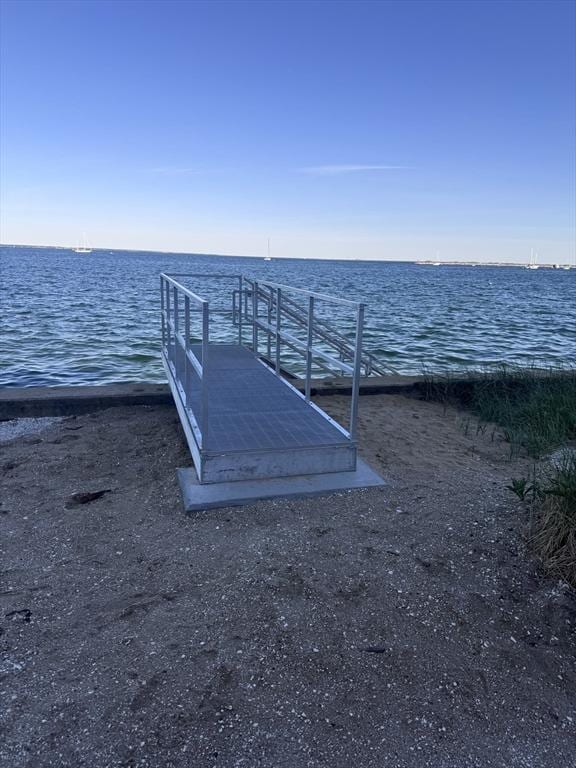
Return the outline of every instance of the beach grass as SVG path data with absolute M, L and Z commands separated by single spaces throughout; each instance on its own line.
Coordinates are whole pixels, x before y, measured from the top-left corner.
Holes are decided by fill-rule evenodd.
M 537 460 L 556 447 L 576 438 L 576 367 L 544 368 L 499 366 L 495 368 L 468 371 L 464 373 L 443 375 L 426 375 L 425 380 L 425 397 L 429 399 L 455 403 L 468 410 L 477 418 L 479 425 L 497 424 L 510 446 L 511 456 L 526 453 Z
M 528 544 L 549 573 L 565 581 L 576 589 L 576 453 L 566 452 L 558 459 L 534 470 L 533 477 L 513 480 L 510 489 L 527 504 L 530 512 L 530 523 L 528 535 Z
M 503 366 L 496 369 L 469 372 L 466 376 L 427 376 L 425 382 L 425 398 L 455 403 L 471 411 L 477 419 L 477 429 L 485 429 L 490 424 L 496 425 L 510 445 L 510 456 L 526 454 L 535 459 L 532 476 L 512 480 L 509 488 L 528 506 L 530 521 L 527 536 L 529 546 L 542 563 L 547 572 L 576 588 L 576 448 L 551 452 L 576 440 L 576 367 L 547 369 L 529 368 L 512 368 Z

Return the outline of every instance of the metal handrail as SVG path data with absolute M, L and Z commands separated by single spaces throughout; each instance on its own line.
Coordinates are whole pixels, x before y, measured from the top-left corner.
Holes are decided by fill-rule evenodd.
M 327 321 L 315 317 L 315 333 L 330 347 L 334 348 L 339 354 L 342 361 L 348 360 L 353 361 L 354 357 L 354 346 L 348 338 Z M 284 292 L 282 299 L 282 311 L 301 327 L 306 327 L 307 321 L 307 314 L 298 303 L 289 298 Z M 369 376 L 373 374 L 384 376 L 385 370 L 380 367 L 375 358 L 371 353 L 362 350 L 362 366 L 364 370 L 364 375 Z M 262 297 L 265 301 L 269 299 L 269 295 L 263 294 Z M 324 296 L 321 294 L 313 293 L 315 297 Z M 299 292 L 307 293 L 301 289 L 293 289 Z M 328 373 L 333 372 L 328 368 L 324 368 Z M 267 286 L 272 284 L 266 282 Z
M 187 411 L 192 429 L 199 447 L 201 448 L 207 443 L 208 423 L 208 399 L 207 390 L 204 384 L 204 372 L 207 366 L 209 341 L 209 302 L 183 286 L 167 274 L 160 274 L 161 302 L 162 353 L 165 364 L 170 368 L 177 385 L 182 402 Z M 202 327 L 201 340 L 202 358 L 201 362 L 190 349 L 191 328 L 191 304 L 199 306 L 202 314 Z M 191 408 L 192 369 L 200 380 L 200 424 Z M 180 310 L 182 297 L 183 301 L 184 328 L 183 333 L 180 327 Z
M 319 359 L 352 375 L 352 393 L 348 433 L 351 440 L 356 440 L 359 389 L 362 364 L 362 344 L 365 303 L 343 299 L 267 281 L 259 281 L 244 276 L 244 297 L 240 296 L 240 314 L 244 316 L 244 323 L 252 325 L 252 350 L 259 355 L 259 330 L 266 332 L 268 359 L 271 359 L 271 341 L 275 342 L 275 367 L 277 375 L 281 375 L 280 360 L 282 343 L 304 357 L 306 362 L 304 397 L 307 402 L 311 402 L 311 379 L 313 362 L 318 363 Z M 315 336 L 318 336 L 317 319 L 314 314 L 316 301 L 327 301 L 353 308 L 355 312 L 355 340 L 352 366 L 340 359 L 333 357 L 315 344 Z M 306 343 L 281 327 L 286 314 L 283 309 L 284 293 L 293 292 L 308 298 L 308 305 L 305 324 L 301 322 L 306 331 Z M 259 317 L 259 305 L 261 300 L 265 302 L 267 321 Z M 322 341 L 326 342 L 325 333 L 321 334 Z M 252 312 L 248 309 L 251 303 Z M 263 292 L 263 287 L 269 290 Z
M 311 291 L 286 285 L 264 280 L 254 280 L 251 282 L 257 282 L 259 286 L 266 286 L 283 291 L 288 291 L 294 293 L 299 293 L 303 295 L 321 300 L 325 300 L 334 303 L 346 304 L 357 308 L 360 306 L 366 306 L 361 303 L 352 300 L 335 297 L 329 295 Z M 246 280 L 250 281 L 247 277 Z
M 190 273 L 162 274 L 161 278 L 162 357 L 176 384 L 199 448 L 206 447 L 208 440 L 208 390 L 205 379 L 208 361 L 210 338 L 210 302 L 179 283 L 175 278 L 228 279 L 238 280 L 238 287 L 232 291 L 232 324 L 238 328 L 238 344 L 243 345 L 245 327 L 251 328 L 251 348 L 260 358 L 259 331 L 266 334 L 267 358 L 284 384 L 291 386 L 282 375 L 281 358 L 282 344 L 305 359 L 305 377 L 304 393 L 294 390 L 327 419 L 335 423 L 324 411 L 311 401 L 311 380 L 313 363 L 330 372 L 335 368 L 352 375 L 352 396 L 348 431 L 337 425 L 351 440 L 356 440 L 359 386 L 363 365 L 367 375 L 374 368 L 371 355 L 362 352 L 362 346 L 365 304 L 268 281 L 259 281 L 242 275 Z M 352 308 L 355 314 L 354 343 L 314 313 L 318 302 L 328 302 Z M 201 361 L 193 352 L 190 345 L 192 313 L 201 313 Z M 200 391 L 200 423 L 192 411 L 191 398 L 194 373 L 198 379 Z M 300 339 L 283 326 L 283 322 L 291 321 L 306 332 L 306 340 Z M 307 298 L 307 309 L 289 297 L 290 292 Z M 336 357 L 318 346 L 317 340 L 340 355 Z M 260 315 L 260 306 L 263 301 L 266 307 L 266 317 Z M 272 361 L 272 347 L 274 343 L 274 357 Z M 180 321 L 183 312 L 183 329 Z
M 201 305 L 208 304 L 207 300 L 203 299 L 199 296 L 183 286 L 175 280 L 174 281 L 173 277 L 162 272 L 161 276 L 161 280 L 163 279 L 175 289 L 182 293 L 183 295 L 187 295 L 192 300 Z M 184 276 L 182 275 L 176 275 L 179 276 Z

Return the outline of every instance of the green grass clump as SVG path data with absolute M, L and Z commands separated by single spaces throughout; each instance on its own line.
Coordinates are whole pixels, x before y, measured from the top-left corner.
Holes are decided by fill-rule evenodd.
M 465 375 L 442 377 L 426 377 L 424 387 L 425 398 L 456 403 L 472 412 L 478 420 L 478 429 L 483 430 L 487 424 L 497 424 L 510 444 L 512 456 L 522 452 L 540 460 L 554 449 L 576 439 L 576 368 L 550 369 L 501 367 L 496 369 L 469 372 Z M 528 543 L 547 571 L 576 588 L 576 449 L 561 452 L 561 458 L 537 462 L 532 477 L 513 480 L 509 488 L 528 506 L 530 513 Z
M 425 395 L 428 399 L 456 402 L 473 413 L 481 423 L 493 423 L 499 425 L 514 454 L 523 450 L 537 459 L 557 446 L 576 438 L 576 368 L 543 369 L 502 366 L 497 368 L 444 377 L 427 377 L 425 384 Z
M 566 453 L 562 458 L 535 472 L 533 478 L 513 480 L 510 489 L 529 505 L 531 520 L 528 541 L 531 548 L 542 562 L 547 571 L 576 588 L 576 453 Z

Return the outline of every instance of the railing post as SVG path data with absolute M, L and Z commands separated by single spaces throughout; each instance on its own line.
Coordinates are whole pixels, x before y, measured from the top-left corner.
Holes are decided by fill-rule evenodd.
M 164 280 L 161 274 L 160 279 L 160 287 L 161 309 L 161 338 L 162 350 L 165 355 L 166 353 L 166 334 L 165 311 L 164 284 Z
M 364 314 L 365 304 L 359 304 L 357 311 L 357 319 L 354 362 L 354 369 L 352 387 L 352 397 L 351 406 L 350 425 L 349 429 L 351 440 L 355 441 L 357 432 L 358 408 L 359 389 L 360 381 L 362 358 L 362 346 L 363 334 Z
M 171 314 L 170 289 L 170 285 L 167 280 L 165 284 L 166 288 L 166 292 L 165 303 L 166 308 L 167 328 L 167 360 L 170 361 L 171 357 L 171 344 L 172 330 L 171 325 L 172 321 Z
M 273 289 L 268 287 L 269 295 L 267 310 L 267 323 L 268 327 L 266 335 L 267 341 L 267 360 L 271 363 L 271 333 L 270 328 L 272 320 L 272 311 Z
M 238 306 L 239 310 L 238 317 L 238 341 L 239 345 L 242 345 L 242 333 L 243 329 L 242 320 L 243 305 L 242 307 L 243 295 L 243 278 L 241 274 L 239 277 L 239 289 Z
M 179 327 L 179 299 L 177 287 L 173 287 L 173 299 L 174 321 L 174 365 L 177 379 L 180 379 L 179 366 L 179 350 L 180 344 L 178 339 Z
M 210 384 L 209 380 L 208 371 L 209 325 L 209 304 L 206 300 L 202 305 L 202 367 L 201 390 L 201 436 L 202 448 L 207 447 L 208 435 L 208 388 Z
M 186 294 L 184 301 L 184 310 L 185 314 L 184 319 L 185 330 L 184 328 L 185 338 L 184 363 L 184 383 L 185 405 L 187 408 L 189 403 L 190 381 L 190 364 L 188 354 L 189 356 L 190 334 L 190 299 Z
M 308 321 L 308 332 L 307 341 L 306 364 L 305 399 L 310 402 L 311 384 L 312 356 L 313 336 L 314 314 L 314 296 L 309 296 Z
M 280 376 L 280 359 L 281 337 L 280 333 L 281 329 L 281 305 L 282 297 L 280 288 L 278 288 L 276 298 L 277 305 L 276 310 L 276 335 L 275 358 L 275 364 L 276 374 Z
M 258 284 L 256 281 L 252 281 L 252 314 L 253 334 L 252 345 L 254 353 L 258 356 L 258 328 L 257 324 L 258 314 Z

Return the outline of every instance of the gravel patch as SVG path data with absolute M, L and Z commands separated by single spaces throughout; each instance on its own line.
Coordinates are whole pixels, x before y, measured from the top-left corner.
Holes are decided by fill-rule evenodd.
M 0 443 L 10 441 L 23 436 L 36 434 L 45 430 L 53 426 L 64 419 L 61 417 L 42 417 L 38 418 L 22 418 L 4 421 L 0 421 Z

